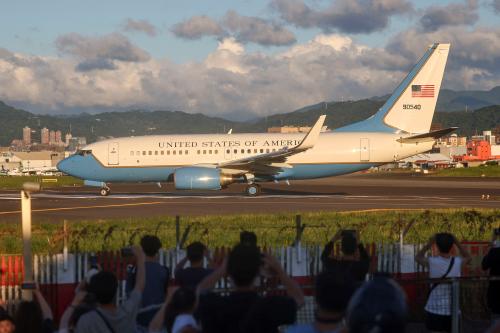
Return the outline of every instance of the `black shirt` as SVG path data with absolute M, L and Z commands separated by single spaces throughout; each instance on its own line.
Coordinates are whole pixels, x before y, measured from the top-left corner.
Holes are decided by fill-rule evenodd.
M 370 263 L 370 258 L 363 245 L 361 244 L 358 245 L 359 253 L 360 257 L 359 260 L 341 260 L 330 258 L 330 253 L 331 255 L 334 246 L 333 242 L 326 243 L 326 245 L 321 255 L 321 259 L 323 264 L 323 270 L 331 271 L 354 281 L 361 282 L 365 280 L 365 277 L 368 272 Z
M 489 276 L 500 277 L 500 247 L 496 247 L 489 250 L 488 254 L 483 258 L 482 262 L 482 266 L 483 270 L 489 270 Z M 493 313 L 500 314 L 500 279 L 495 281 L 490 281 L 488 289 L 488 305 Z
M 278 296 L 261 297 L 255 292 L 233 292 L 227 296 L 223 296 L 213 293 L 204 294 L 200 297 L 199 310 L 202 328 L 204 333 L 223 333 L 230 332 L 235 333 L 260 332 L 265 333 L 278 332 L 278 327 L 282 325 L 286 325 L 294 323 L 296 318 L 297 306 L 294 300 L 290 297 Z
M 191 288 L 195 289 L 201 280 L 203 280 L 206 276 L 210 275 L 213 271 L 212 269 L 200 267 L 189 267 L 187 268 L 179 269 L 175 271 L 175 276 L 176 282 L 179 286 Z

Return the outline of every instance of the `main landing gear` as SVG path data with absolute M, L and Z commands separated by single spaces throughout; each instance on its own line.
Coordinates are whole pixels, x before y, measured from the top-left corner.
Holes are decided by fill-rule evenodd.
M 101 187 L 100 194 L 102 196 L 108 196 L 110 193 L 110 188 L 108 187 L 103 187 L 102 189 Z
M 260 185 L 256 184 L 250 184 L 246 187 L 245 191 L 248 196 L 254 197 L 259 195 L 261 191 L 261 189 Z

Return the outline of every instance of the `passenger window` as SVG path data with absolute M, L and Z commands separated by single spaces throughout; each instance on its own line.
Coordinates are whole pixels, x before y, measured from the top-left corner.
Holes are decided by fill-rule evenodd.
M 254 153 L 257 153 L 259 151 L 256 149 L 254 149 Z
M 168 149 L 167 151 L 167 155 L 170 155 L 170 151 Z
M 197 150 L 197 154 L 199 155 L 200 154 L 200 150 Z
M 260 153 L 264 153 L 264 149 L 260 149 Z
M 171 152 L 173 153 L 171 154 L 176 155 L 176 151 L 175 150 Z
M 148 151 L 148 155 L 152 155 L 152 151 Z
M 251 154 L 251 149 L 248 149 L 247 152 L 249 154 Z
M 143 151 L 143 155 L 146 155 L 146 151 Z
M 209 150 L 209 154 L 212 154 L 212 150 Z
M 185 150 L 185 155 L 188 155 L 188 150 Z
M 270 151 L 270 149 L 266 149 L 266 153 L 269 153 Z
M 164 155 L 164 151 L 162 149 L 161 154 L 162 155 Z
M 230 154 L 230 149 L 227 149 L 226 152 L 228 154 Z
M 130 156 L 134 156 L 134 151 L 130 151 Z
M 179 150 L 179 155 L 182 155 L 183 151 L 181 150 Z
M 139 156 L 140 155 L 140 151 L 136 151 L 136 155 Z
M 241 149 L 241 153 L 244 154 L 245 152 L 245 150 L 243 149 Z
M 155 151 L 155 155 L 158 155 L 158 151 Z
M 236 149 L 234 149 L 234 154 L 237 154 L 238 150 Z

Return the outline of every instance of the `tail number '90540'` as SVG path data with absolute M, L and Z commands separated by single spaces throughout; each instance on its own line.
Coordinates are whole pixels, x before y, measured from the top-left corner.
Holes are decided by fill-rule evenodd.
M 403 110 L 419 110 L 421 109 L 421 105 L 419 104 L 403 104 Z

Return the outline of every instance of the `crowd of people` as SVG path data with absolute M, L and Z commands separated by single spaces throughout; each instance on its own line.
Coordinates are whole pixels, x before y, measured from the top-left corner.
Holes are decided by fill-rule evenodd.
M 304 304 L 304 293 L 295 280 L 289 276 L 278 260 L 269 253 L 259 250 L 255 233 L 242 232 L 239 242 L 219 264 L 214 263 L 205 245 L 195 241 L 186 248 L 186 256 L 174 268 L 174 282 L 170 281 L 170 270 L 158 262 L 158 253 L 163 245 L 156 236 L 143 236 L 140 246 L 130 248 L 135 262 L 127 271 L 126 300 L 117 305 L 118 278 L 112 273 L 101 269 L 94 263 L 85 278 L 76 289 L 74 298 L 63 314 L 56 330 L 51 309 L 38 288 L 33 291 L 34 301 L 22 301 L 12 318 L 5 310 L 0 310 L 0 333 L 50 333 L 54 332 L 99 333 L 117 333 L 150 332 L 185 333 L 268 332 L 309 333 L 330 332 L 367 333 L 404 332 L 408 319 L 407 302 L 404 291 L 394 280 L 381 274 L 373 274 L 367 279 L 371 260 L 360 240 L 359 233 L 353 230 L 344 230 L 337 233 L 325 246 L 321 256 L 323 271 L 314 278 L 315 317 L 312 323 L 296 324 L 297 313 Z M 417 254 L 415 258 L 418 263 L 428 268 L 430 278 L 440 279 L 430 286 L 425 308 L 427 329 L 431 332 L 451 332 L 452 325 L 451 300 L 451 288 L 442 279 L 460 277 L 462 266 L 470 262 L 471 256 L 454 236 L 448 233 L 435 234 Z M 494 321 L 489 332 L 500 332 L 500 281 L 491 280 L 487 299 Z M 493 276 L 500 276 L 500 237 L 495 231 L 490 250 L 481 264 Z M 230 287 L 222 290 L 216 286 L 224 279 L 230 280 Z M 336 243 L 340 243 L 340 254 L 335 254 Z M 278 282 L 281 288 L 266 289 L 265 285 L 277 286 Z M 432 256 L 432 247 L 437 248 L 437 254 Z M 458 251 L 458 255 L 452 255 L 454 246 Z

